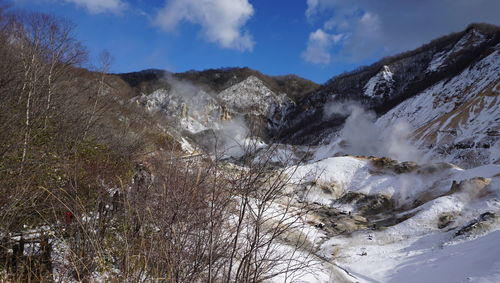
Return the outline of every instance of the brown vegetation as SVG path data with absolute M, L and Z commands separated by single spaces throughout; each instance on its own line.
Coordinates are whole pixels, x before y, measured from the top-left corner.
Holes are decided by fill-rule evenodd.
M 102 65 L 96 73 L 79 68 L 86 58 L 86 51 L 72 35 L 73 25 L 66 20 L 39 13 L 19 14 L 1 11 L 0 16 L 0 131 L 0 281 L 92 281 L 99 280 L 120 281 L 213 282 L 261 282 L 280 274 L 288 278 L 312 262 L 309 257 L 295 258 L 294 254 L 311 248 L 303 235 L 292 231 L 300 225 L 306 207 L 293 202 L 284 189 L 287 182 L 285 171 L 269 173 L 270 160 L 229 171 L 220 162 L 208 158 L 186 159 L 181 157 L 177 144 L 170 134 L 159 129 L 152 117 L 133 105 L 124 103 L 134 91 L 115 76 L 105 75 L 111 61 L 108 55 L 102 56 Z M 284 253 L 278 246 L 287 244 L 288 249 Z

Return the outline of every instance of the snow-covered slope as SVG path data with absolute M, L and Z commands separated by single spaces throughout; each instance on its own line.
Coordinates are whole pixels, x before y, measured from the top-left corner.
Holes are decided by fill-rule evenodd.
M 302 113 L 292 117 L 321 119 L 319 123 L 312 122 L 311 131 L 299 133 L 308 136 L 320 136 L 325 144 L 309 147 L 312 151 L 310 163 L 287 169 L 292 178 L 290 190 L 301 203 L 309 203 L 313 208 L 311 225 L 323 236 L 315 237 L 316 255 L 328 262 L 333 262 L 355 278 L 351 282 L 500 282 L 500 119 L 499 95 L 500 91 L 500 45 L 497 37 L 493 40 L 480 30 L 470 29 L 448 44 L 439 48 L 424 50 L 402 60 L 386 63 L 368 76 L 356 73 L 334 81 L 330 89 L 343 90 L 357 78 L 358 82 L 354 88 L 360 92 L 352 97 L 354 102 L 348 100 L 348 95 L 334 92 L 327 100 L 325 93 L 318 92 L 309 102 L 309 116 Z M 426 163 L 402 162 L 380 157 L 352 156 L 330 157 L 344 152 L 337 150 L 353 148 L 355 143 L 370 151 L 362 154 L 373 155 L 391 152 L 379 150 L 387 145 L 394 148 L 391 130 L 403 125 L 405 135 L 398 138 L 416 146 L 415 158 Z M 419 71 L 407 77 L 415 83 L 402 84 L 401 65 L 412 63 Z M 368 110 L 346 111 L 344 121 L 329 113 L 332 108 L 359 109 L 364 107 Z M 457 64 L 466 56 L 475 57 L 465 65 Z M 344 125 L 334 127 L 336 118 Z M 369 110 L 382 112 L 378 117 Z
M 459 75 L 438 83 L 395 107 L 377 120 L 377 124 L 381 129 L 400 121 L 408 122 L 413 130 L 413 138 L 418 147 L 427 154 L 428 159 L 441 160 L 467 167 L 471 167 L 486 164 L 500 164 L 500 109 L 499 105 L 500 85 L 500 52 L 498 47 L 491 54 L 463 71 Z
M 427 69 L 428 72 L 435 72 L 442 68 L 446 66 L 447 63 L 455 57 L 457 53 L 461 52 L 465 49 L 477 47 L 485 41 L 485 35 L 480 32 L 476 30 L 472 30 L 472 31 L 468 33 L 463 37 L 455 44 L 448 50 L 444 50 L 435 54 L 432 59 Z
M 500 243 L 500 165 L 489 165 L 467 170 L 445 163 L 431 164 L 399 163 L 393 160 L 377 158 L 353 157 L 346 156 L 330 158 L 317 162 L 289 169 L 298 199 L 316 205 L 314 212 L 316 218 L 311 223 L 322 236 L 315 237 L 318 256 L 341 267 L 354 277 L 351 282 L 468 282 L 498 282 L 500 278 L 500 259 L 498 255 Z M 456 267 L 460 267 L 459 271 L 449 274 Z

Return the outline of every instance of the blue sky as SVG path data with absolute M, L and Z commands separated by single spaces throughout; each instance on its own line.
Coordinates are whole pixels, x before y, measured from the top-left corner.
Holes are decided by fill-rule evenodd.
M 92 58 L 96 58 L 101 51 L 108 50 L 114 58 L 111 72 L 128 72 L 151 68 L 165 69 L 176 72 L 224 67 L 249 67 L 271 75 L 296 74 L 322 84 L 335 75 L 375 61 L 384 56 L 414 48 L 438 36 L 464 29 L 470 22 L 486 22 L 500 25 L 500 1 L 496 0 L 281 0 L 13 0 L 13 7 L 26 10 L 45 12 L 68 18 L 76 24 L 76 36 L 89 50 Z

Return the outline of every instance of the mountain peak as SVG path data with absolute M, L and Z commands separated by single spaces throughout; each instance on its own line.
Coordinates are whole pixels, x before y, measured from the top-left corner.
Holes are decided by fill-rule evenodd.
M 472 31 L 470 30 L 475 30 L 485 34 L 494 34 L 499 32 L 500 31 L 500 27 L 492 24 L 484 23 L 470 23 L 465 30 L 467 32 Z

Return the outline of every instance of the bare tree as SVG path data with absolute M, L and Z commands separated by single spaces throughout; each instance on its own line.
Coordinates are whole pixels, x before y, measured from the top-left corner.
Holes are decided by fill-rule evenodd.
M 225 276 L 225 282 L 260 282 L 284 274 L 289 276 L 302 270 L 312 264 L 312 256 L 298 257 L 297 253 L 311 254 L 312 250 L 307 238 L 300 230 L 304 222 L 303 218 L 308 212 L 307 205 L 296 202 L 287 188 L 293 169 L 271 167 L 271 157 L 276 150 L 276 146 L 271 146 L 260 160 L 246 163 L 246 168 L 233 178 L 232 189 L 238 202 L 234 209 L 235 221 L 231 231 L 233 236 L 231 242 L 230 259 Z M 247 151 L 253 151 L 250 147 Z M 282 252 L 285 247 L 286 252 Z
M 96 88 L 93 106 L 90 113 L 88 120 L 87 125 L 84 131 L 83 138 L 85 138 L 91 126 L 97 112 L 98 108 L 99 97 L 103 95 L 106 87 L 106 83 L 105 80 L 108 72 L 112 63 L 112 57 L 110 53 L 104 50 L 99 57 L 99 62 L 100 66 L 98 68 L 97 88 Z
M 46 61 L 48 65 L 47 78 L 47 100 L 46 115 L 44 125 L 46 128 L 50 110 L 52 97 L 53 97 L 55 89 L 55 84 L 59 78 L 67 72 L 71 67 L 79 65 L 87 59 L 87 52 L 83 46 L 74 38 L 73 31 L 75 27 L 74 24 L 63 18 L 59 18 L 49 15 L 42 14 L 37 16 L 41 18 L 42 25 L 37 27 L 44 30 L 46 39 L 44 48 Z
M 95 127 L 107 124 L 100 115 L 112 99 L 105 94 L 114 90 L 111 84 L 113 76 L 107 74 L 111 62 L 109 54 L 102 56 L 101 67 L 97 73 L 74 70 L 85 58 L 85 51 L 72 35 L 73 26 L 65 20 L 42 14 L 18 14 L 0 28 L 0 54 L 8 58 L 0 63 L 0 96 L 9 98 L 2 101 L 0 117 L 2 141 L 7 141 L 0 153 L 0 221 L 0 233 L 20 230 L 27 222 L 37 227 L 45 225 L 54 231 L 54 239 L 65 247 L 64 258 L 53 264 L 71 270 L 70 278 L 91 281 L 94 273 L 105 273 L 109 266 L 120 271 L 115 277 L 131 281 L 159 280 L 170 282 L 261 282 L 279 275 L 294 273 L 309 264 L 307 258 L 296 259 L 295 255 L 311 248 L 299 230 L 307 206 L 296 203 L 287 191 L 290 170 L 272 167 L 271 157 L 274 147 L 258 163 L 249 158 L 237 167 L 207 155 L 186 157 L 176 151 L 152 149 L 151 154 L 140 156 L 141 165 L 135 169 L 135 178 L 131 174 L 131 155 L 120 147 L 124 141 L 116 137 L 113 142 L 103 143 L 104 129 Z M 125 132 L 136 130 L 143 125 L 141 120 L 119 128 Z M 72 215 L 71 221 L 61 220 L 63 212 Z M 248 148 L 246 156 L 251 156 L 253 149 Z M 139 142 L 151 142 L 140 136 Z
M 9 44 L 16 48 L 22 71 L 22 86 L 19 95 L 19 104 L 24 100 L 25 110 L 25 131 L 22 154 L 22 162 L 26 160 L 30 137 L 35 122 L 39 117 L 44 116 L 40 124 L 46 127 L 49 117 L 57 81 L 72 67 L 81 63 L 86 59 L 86 51 L 74 38 L 72 34 L 74 27 L 71 23 L 64 19 L 41 13 L 21 13 L 14 16 L 10 24 L 10 31 Z

